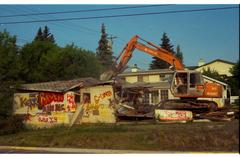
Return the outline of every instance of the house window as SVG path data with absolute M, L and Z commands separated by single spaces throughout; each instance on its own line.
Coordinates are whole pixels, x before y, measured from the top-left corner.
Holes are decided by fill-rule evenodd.
M 91 96 L 90 98 L 90 93 L 83 93 L 83 104 L 91 103 L 91 98 L 90 100 Z
M 151 94 L 151 104 L 158 104 L 159 102 L 159 94 L 158 90 L 154 90 L 156 91 L 152 91 Z
M 149 92 L 145 91 L 144 93 L 144 97 L 143 102 L 145 104 L 149 104 Z
M 75 103 L 80 103 L 80 95 L 79 94 L 76 94 L 74 95 Z
M 165 75 L 163 74 L 161 74 L 159 75 L 160 81 L 164 81 L 165 77 Z
M 168 99 L 168 90 L 161 90 L 161 100 L 165 100 Z
M 138 76 L 138 82 L 143 82 L 143 76 L 139 75 L 141 76 Z
M 122 77 L 121 80 L 122 82 L 126 82 L 126 78 L 124 77 Z
M 149 76 L 148 75 L 144 75 L 143 78 L 143 82 L 149 82 Z

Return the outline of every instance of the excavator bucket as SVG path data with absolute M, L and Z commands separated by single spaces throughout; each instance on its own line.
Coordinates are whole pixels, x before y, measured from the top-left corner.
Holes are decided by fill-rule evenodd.
M 112 79 L 114 75 L 114 74 L 113 70 L 109 70 L 104 72 L 100 75 L 100 80 L 103 81 L 108 81 Z

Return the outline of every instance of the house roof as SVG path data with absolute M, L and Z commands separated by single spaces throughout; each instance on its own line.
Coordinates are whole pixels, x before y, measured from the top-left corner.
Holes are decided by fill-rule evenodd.
M 162 88 L 166 89 L 170 88 L 170 83 L 165 81 L 161 81 L 163 82 L 149 83 L 143 82 L 127 83 L 126 83 L 122 85 L 122 88 Z
M 168 73 L 172 74 L 174 72 L 172 70 L 166 69 L 158 69 L 154 70 L 148 70 L 133 72 L 124 72 L 117 75 L 120 76 L 130 76 L 141 75 L 145 75 L 148 74 L 146 75 L 153 74 L 164 74 Z
M 131 72 L 133 70 L 131 69 L 136 69 L 140 71 L 141 71 L 143 70 L 136 65 L 133 66 L 127 66 L 124 70 L 123 72 Z
M 101 82 L 93 78 L 89 77 L 85 78 L 81 78 L 70 80 L 60 81 L 44 82 L 40 83 L 24 84 L 23 84 L 16 88 L 22 90 L 40 91 L 60 92 L 64 92 L 68 91 L 77 87 L 90 86 L 96 85 L 101 83 Z
M 234 65 L 235 63 L 228 61 L 220 59 L 216 59 L 212 61 L 207 63 L 200 66 L 190 66 L 188 67 L 189 69 L 192 68 L 192 70 L 202 67 L 206 66 L 207 65 L 211 64 L 215 62 L 222 62 L 228 64 Z
M 229 85 L 225 83 L 215 79 L 211 78 L 207 76 L 203 75 L 203 79 L 204 77 L 205 79 L 210 80 L 219 84 L 226 86 L 227 86 Z
M 186 67 L 187 69 L 192 70 L 196 69 L 200 66 L 190 66 Z

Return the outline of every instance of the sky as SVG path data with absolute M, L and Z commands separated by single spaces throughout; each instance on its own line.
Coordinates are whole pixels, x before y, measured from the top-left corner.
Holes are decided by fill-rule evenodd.
M 179 44 L 183 54 L 185 66 L 196 66 L 198 62 L 201 58 L 208 62 L 217 59 L 222 59 L 232 62 L 236 62 L 239 58 L 239 8 L 223 10 L 219 10 L 196 12 L 189 12 L 161 14 L 155 14 L 142 16 L 90 19 L 66 21 L 45 22 L 35 23 L 11 24 L 1 24 L 16 21 L 29 21 L 38 20 L 87 17 L 111 15 L 144 13 L 174 11 L 191 10 L 211 8 L 230 7 L 238 7 L 238 5 L 231 4 L 219 5 L 214 4 L 202 5 L 160 5 L 142 8 L 136 8 L 117 10 L 111 10 L 60 14 L 8 17 L 1 17 L 5 15 L 14 15 L 34 13 L 67 11 L 82 10 L 97 9 L 128 6 L 138 6 L 137 4 L 131 5 L 105 5 L 101 4 L 93 5 L 35 5 L 6 5 L 0 4 L 0 30 L 1 32 L 5 29 L 12 35 L 17 35 L 17 43 L 21 46 L 32 41 L 37 32 L 38 28 L 47 25 L 54 36 L 57 44 L 63 47 L 68 44 L 73 43 L 79 47 L 95 52 L 101 35 L 100 33 L 102 22 L 106 27 L 106 32 L 116 37 L 113 41 L 113 50 L 115 57 L 119 54 L 125 45 L 134 35 L 138 35 L 146 40 L 160 45 L 162 35 L 165 31 L 170 39 L 171 43 L 175 48 Z M 129 65 L 137 64 L 140 68 L 147 70 L 152 60 L 152 56 L 136 50 L 133 56 L 129 62 Z

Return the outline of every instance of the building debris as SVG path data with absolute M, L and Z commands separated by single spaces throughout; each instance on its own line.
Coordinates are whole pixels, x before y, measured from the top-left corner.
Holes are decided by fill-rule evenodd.
M 145 102 L 149 102 L 144 94 L 152 90 L 150 86 L 146 84 L 139 84 L 138 82 L 137 86 L 128 85 L 126 86 L 121 86 L 116 93 L 118 93 L 118 98 L 121 103 L 117 104 L 116 116 L 121 120 L 139 120 L 154 119 L 158 121 L 167 122 L 188 121 L 197 122 L 202 121 L 206 122 L 215 121 L 230 121 L 234 119 L 234 118 L 238 118 L 239 109 L 234 110 L 229 108 L 217 108 L 217 105 L 213 103 L 209 105 L 209 100 L 198 100 L 198 103 L 195 103 L 195 100 L 189 101 L 185 104 L 183 100 L 179 101 L 177 99 L 173 100 L 166 100 L 162 101 L 158 104 L 152 105 Z
M 223 109 L 218 109 L 215 111 L 210 112 L 206 113 L 197 114 L 195 117 L 197 119 L 207 119 L 213 121 L 230 121 L 238 117 L 235 117 L 235 115 L 236 113 L 233 111 L 229 111 L 231 110 L 227 108 L 221 108 Z

